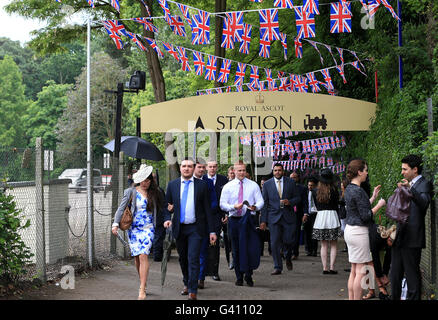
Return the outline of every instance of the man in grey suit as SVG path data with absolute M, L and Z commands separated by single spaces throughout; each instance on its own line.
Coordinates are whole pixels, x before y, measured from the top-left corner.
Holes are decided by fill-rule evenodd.
M 286 264 L 288 271 L 293 269 L 291 258 L 293 246 L 297 240 L 296 233 L 296 223 L 297 219 L 293 208 L 301 202 L 299 191 L 295 184 L 294 180 L 284 176 L 284 169 L 282 164 L 276 163 L 273 169 L 273 177 L 264 183 L 262 193 L 265 204 L 261 211 L 260 229 L 265 230 L 268 223 L 270 232 L 272 254 L 274 262 L 274 270 L 270 275 L 277 275 L 281 274 L 283 268 L 283 264 L 280 250 L 283 246 L 286 259 Z

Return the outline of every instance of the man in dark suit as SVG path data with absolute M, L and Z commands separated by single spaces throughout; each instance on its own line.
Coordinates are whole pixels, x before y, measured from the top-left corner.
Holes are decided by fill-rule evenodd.
M 312 239 L 313 228 L 317 214 L 317 210 L 314 199 L 316 198 L 316 188 L 319 181 L 314 177 L 309 177 L 307 184 L 307 190 L 306 197 L 308 204 L 308 211 L 304 214 L 303 219 L 304 226 L 307 256 L 312 256 L 316 257 L 318 248 L 318 240 Z
M 293 246 L 296 240 L 296 228 L 297 218 L 293 208 L 301 202 L 299 191 L 295 184 L 294 180 L 283 176 L 284 170 L 282 163 L 275 163 L 273 170 L 274 177 L 264 183 L 262 194 L 263 194 L 264 206 L 261 211 L 260 227 L 261 231 L 266 229 L 266 223 L 268 223 L 270 232 L 272 255 L 274 262 L 274 270 L 270 275 L 278 275 L 282 273 L 283 265 L 280 249 L 283 247 L 286 260 L 286 264 L 288 271 L 293 269 L 291 258 Z
M 421 274 L 420 269 L 421 251 L 425 246 L 425 220 L 426 212 L 431 200 L 432 187 L 430 182 L 421 176 L 422 170 L 422 159 L 415 155 L 409 155 L 402 159 L 402 170 L 401 172 L 405 179 L 398 183 L 398 187 L 405 187 L 409 188 L 413 196 L 410 202 L 410 214 L 406 224 L 397 223 L 397 230 L 396 237 L 392 245 L 391 274 L 392 300 L 400 300 L 401 296 L 401 285 L 404 274 L 406 275 L 407 286 L 408 290 L 407 295 L 408 300 L 421 300 Z
M 296 241 L 292 251 L 292 260 L 297 259 L 299 255 L 299 251 L 300 241 L 302 233 L 302 224 L 303 216 L 308 213 L 307 189 L 307 188 L 300 183 L 300 175 L 297 171 L 293 171 L 289 177 L 294 180 L 298 189 L 301 200 L 299 204 L 294 207 L 294 211 L 296 212 L 296 216 L 297 220 L 296 229 L 297 241 Z
M 207 174 L 202 177 L 205 182 L 210 180 L 213 184 L 216 198 L 212 200 L 212 211 L 215 218 L 217 227 L 216 232 L 217 235 L 220 235 L 223 225 L 226 221 L 226 212 L 220 209 L 219 204 L 221 194 L 223 186 L 228 182 L 227 177 L 217 174 L 218 166 L 217 162 L 213 160 L 207 161 Z M 219 269 L 220 251 L 219 240 L 215 246 L 210 246 L 208 250 L 210 251 L 208 255 L 212 258 L 207 269 L 210 270 L 214 281 L 221 281 L 218 273 Z
M 210 243 L 214 244 L 217 239 L 214 220 L 211 211 L 207 184 L 203 181 L 193 177 L 194 167 L 194 161 L 190 159 L 185 159 L 180 164 L 181 177 L 169 182 L 166 194 L 167 209 L 164 214 L 164 227 L 168 228 L 172 225 L 172 232 L 176 242 L 180 265 L 183 275 L 184 288 L 181 294 L 188 295 L 190 300 L 196 300 L 197 296 L 199 269 L 200 271 L 199 257 L 202 239 L 210 232 Z M 171 220 L 171 212 L 174 213 Z

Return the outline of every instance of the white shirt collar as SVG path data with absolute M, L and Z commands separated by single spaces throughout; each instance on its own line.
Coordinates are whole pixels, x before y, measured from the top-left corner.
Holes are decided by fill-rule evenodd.
M 279 179 L 278 179 L 274 177 L 275 181 L 277 182 L 278 181 L 283 182 L 283 177 L 282 177 Z
M 419 175 L 413 179 L 412 180 L 410 183 L 410 186 L 413 186 L 422 176 L 423 175 Z
M 194 182 L 194 176 L 192 175 L 193 176 L 189 179 L 187 179 L 193 182 Z M 183 183 L 183 181 L 187 181 L 182 177 L 181 178 L 181 183 Z
M 207 174 L 207 177 L 210 179 L 216 179 L 217 175 L 217 174 L 213 176 L 211 176 Z

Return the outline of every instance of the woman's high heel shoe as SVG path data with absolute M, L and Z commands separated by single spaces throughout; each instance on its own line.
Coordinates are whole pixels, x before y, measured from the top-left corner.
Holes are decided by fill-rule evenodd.
M 139 292 L 138 300 L 146 300 L 146 288 L 141 288 L 140 287 Z

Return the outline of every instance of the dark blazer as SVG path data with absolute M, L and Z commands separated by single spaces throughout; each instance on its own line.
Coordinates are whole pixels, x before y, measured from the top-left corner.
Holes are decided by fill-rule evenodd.
M 297 209 L 297 211 L 298 217 L 301 219 L 303 217 L 304 213 L 310 213 L 308 212 L 309 210 L 307 194 L 308 189 L 304 186 L 300 184 L 296 184 L 297 189 L 301 199 L 300 203 L 296 205 Z
M 410 216 L 405 224 L 397 223 L 397 229 L 396 238 L 394 241 L 394 246 L 409 248 L 426 248 L 425 233 L 425 218 L 428 207 L 431 201 L 432 186 L 430 182 L 423 177 L 421 177 L 410 189 L 413 196 L 410 206 Z
M 217 220 L 218 228 L 221 228 L 222 224 L 221 222 L 221 218 L 225 218 L 226 212 L 222 210 L 221 209 L 219 205 L 221 193 L 224 186 L 228 181 L 227 177 L 223 176 L 224 175 L 217 174 L 216 177 L 216 182 L 214 185 L 215 195 L 216 193 L 216 198 L 217 208 L 214 208 L 214 212 Z M 209 180 L 208 175 L 204 175 L 202 180 Z
M 296 223 L 296 216 L 293 208 L 301 203 L 301 198 L 297 187 L 294 180 L 288 177 L 283 177 L 283 182 L 282 199 L 289 199 L 290 205 L 280 209 L 280 199 L 275 182 L 275 178 L 274 177 L 265 182 L 262 193 L 264 201 L 264 205 L 261 211 L 261 216 L 260 223 L 264 222 L 269 224 L 273 224 L 278 222 L 283 215 L 287 223 Z
M 210 233 L 216 232 L 215 229 L 215 223 L 211 211 L 207 182 L 194 178 L 194 194 L 195 214 L 197 230 L 200 236 L 205 237 Z M 166 205 L 164 211 L 164 221 L 171 220 L 171 213 L 167 209 L 167 204 L 173 204 L 174 208 L 172 220 L 172 233 L 174 238 L 178 239 L 180 227 L 180 203 L 181 179 L 178 178 L 169 182 L 166 193 Z

